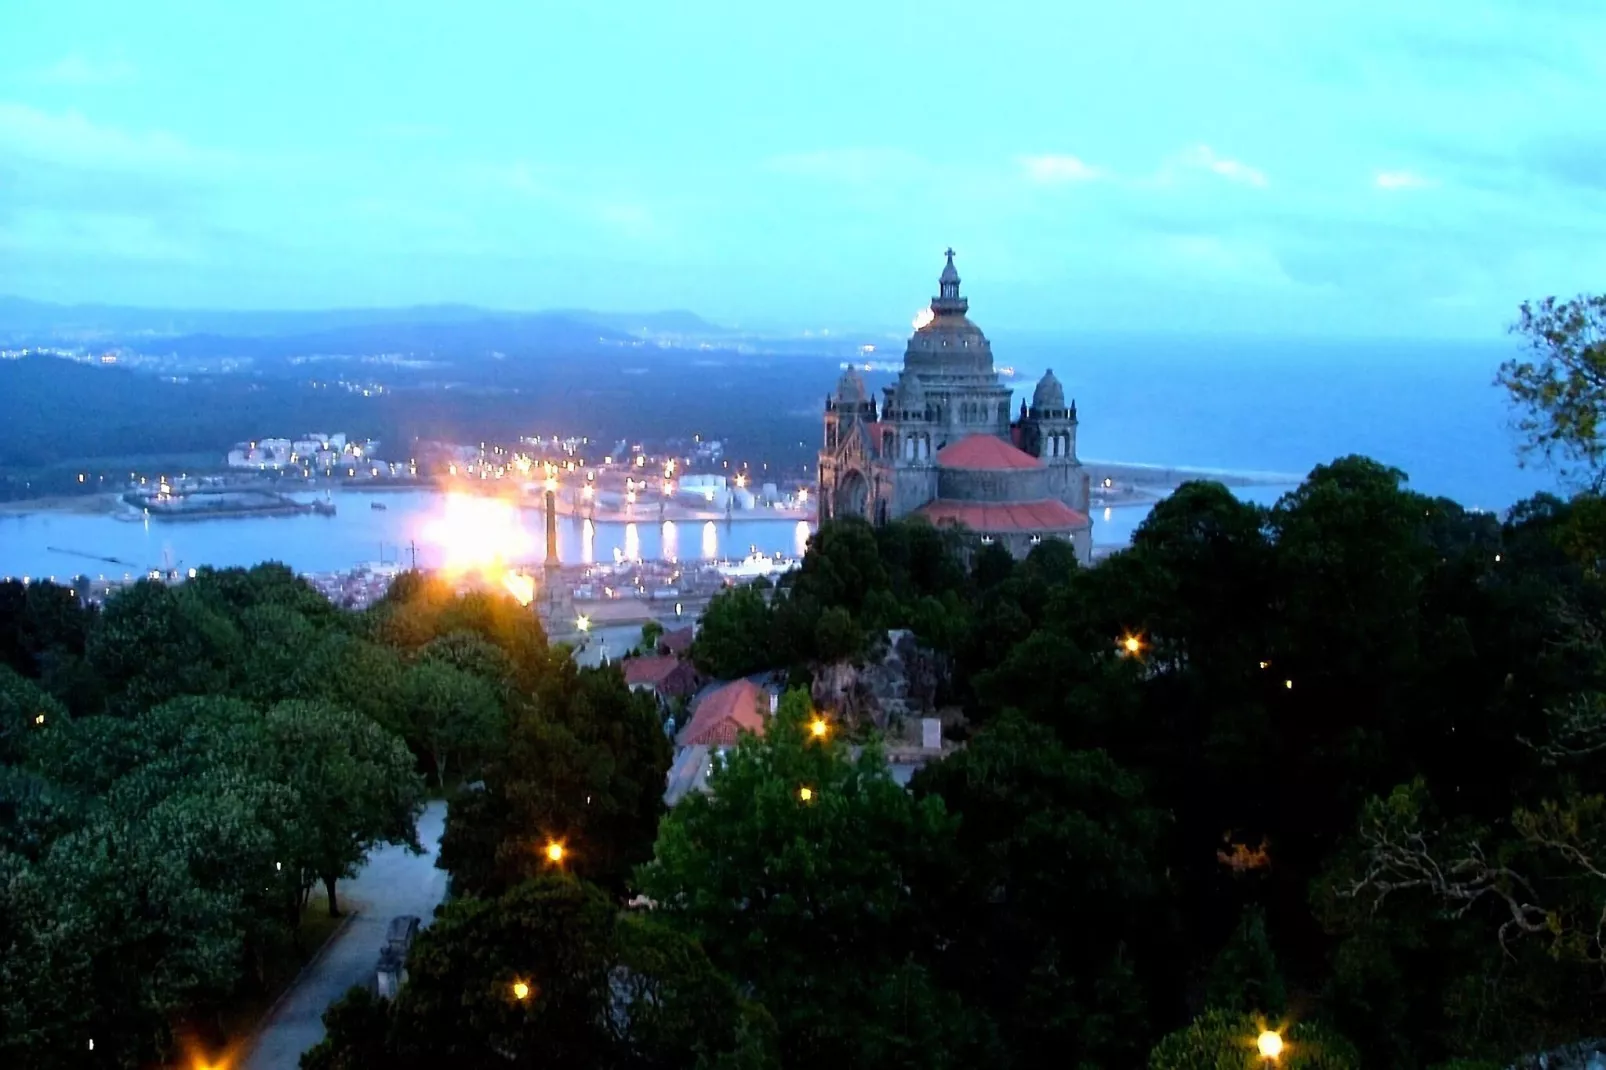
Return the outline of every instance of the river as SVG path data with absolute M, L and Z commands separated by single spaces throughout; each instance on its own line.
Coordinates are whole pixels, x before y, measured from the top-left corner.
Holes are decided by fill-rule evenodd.
M 441 533 L 446 497 L 435 491 L 343 492 L 336 496 L 337 514 L 174 521 L 129 521 L 106 515 L 50 510 L 0 516 L 0 577 L 59 578 L 136 576 L 152 568 L 249 566 L 265 561 L 281 561 L 297 572 L 334 572 L 374 562 L 417 564 L 428 569 L 445 563 L 445 537 Z M 807 522 L 790 520 L 592 522 L 561 515 L 558 521 L 558 555 L 566 565 L 631 558 L 705 560 L 745 557 L 751 550 L 801 556 L 812 528 Z M 1098 546 L 1122 546 L 1149 511 L 1148 504 L 1095 509 L 1094 538 Z M 545 555 L 544 515 L 538 507 L 506 511 L 521 562 L 539 562 Z M 1241 487 L 1234 490 L 1242 498 L 1269 504 L 1290 487 Z

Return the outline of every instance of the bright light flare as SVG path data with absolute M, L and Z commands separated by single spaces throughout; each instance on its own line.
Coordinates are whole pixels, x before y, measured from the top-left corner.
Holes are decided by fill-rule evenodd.
M 533 601 L 535 593 L 535 582 L 532 576 L 521 573 L 508 572 L 503 575 L 502 582 L 505 589 L 522 606 L 527 606 Z
M 1283 1040 L 1277 1031 L 1267 1030 L 1260 1033 L 1256 1042 L 1259 1054 L 1266 1059 L 1274 1060 L 1278 1058 L 1282 1052 L 1284 1047 Z
M 577 616 L 576 625 L 578 630 L 583 633 L 588 632 L 591 626 L 591 622 L 588 616 L 584 615 Z
M 530 987 L 525 981 L 515 981 L 511 987 L 512 994 L 516 1000 L 523 1001 L 528 999 L 530 995 Z
M 931 323 L 935 318 L 935 313 L 929 306 L 920 310 L 913 319 L 913 326 L 916 331 L 920 330 Z
M 818 738 L 823 738 L 827 736 L 829 731 L 829 724 L 822 718 L 815 718 L 810 725 L 810 731 L 813 737 Z
M 1137 656 L 1144 650 L 1144 642 L 1140 636 L 1129 634 L 1122 637 L 1119 644 L 1123 653 L 1130 656 Z
M 799 789 L 798 795 L 800 800 L 806 803 L 811 802 L 814 796 L 814 792 L 812 787 L 804 786 Z
M 440 552 L 443 570 L 450 574 L 479 573 L 491 582 L 502 581 L 506 563 L 533 550 L 533 538 L 523 529 L 516 504 L 506 500 L 475 495 L 449 493 L 444 497 L 442 513 L 425 524 L 419 534 L 419 541 L 432 546 Z
M 566 849 L 562 843 L 555 841 L 550 841 L 545 848 L 545 854 L 548 860 L 555 864 L 562 864 L 566 853 Z

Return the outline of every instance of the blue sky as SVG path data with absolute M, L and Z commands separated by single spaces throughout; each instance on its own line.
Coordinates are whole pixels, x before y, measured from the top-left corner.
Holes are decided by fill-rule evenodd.
M 956 246 L 977 321 L 989 329 L 1245 331 L 1325 335 L 1498 336 L 1522 298 L 1602 288 L 1606 273 L 1606 5 L 1596 0 L 1267 0 L 974 3 L 815 0 L 812 4 L 613 2 L 180 3 L 2 0 L 0 13 L 0 292 L 42 299 L 174 306 L 319 307 L 453 301 L 502 307 L 689 308 L 722 322 L 810 327 L 901 327 L 931 294 L 944 245 Z

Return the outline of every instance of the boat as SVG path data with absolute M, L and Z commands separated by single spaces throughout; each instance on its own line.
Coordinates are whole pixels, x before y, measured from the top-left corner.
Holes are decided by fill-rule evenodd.
M 788 572 L 798 567 L 798 560 L 784 557 L 778 553 L 772 556 L 760 553 L 755 550 L 740 562 L 723 562 L 716 566 L 717 571 L 727 578 L 740 579 L 750 579 Z
M 374 510 L 384 510 L 389 509 L 387 505 L 381 502 L 374 501 L 370 503 L 370 508 Z

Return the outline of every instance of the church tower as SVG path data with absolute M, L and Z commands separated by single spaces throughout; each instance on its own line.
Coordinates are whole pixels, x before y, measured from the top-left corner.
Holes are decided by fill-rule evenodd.
M 819 513 L 822 520 L 832 517 L 850 515 L 871 518 L 871 463 L 879 446 L 873 439 L 877 417 L 876 408 L 858 371 L 850 366 L 843 373 L 833 394 L 827 397 L 824 424 L 824 441 L 820 457 L 819 482 L 820 490 Z
M 1036 385 L 1029 407 L 1023 398 L 1019 422 L 1022 450 L 1043 461 L 1049 470 L 1049 483 L 1054 496 L 1073 509 L 1084 512 L 1088 510 L 1090 490 L 1076 454 L 1077 412 L 1074 400 L 1067 406 L 1063 386 L 1050 368 Z

